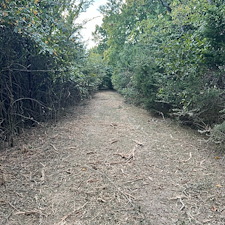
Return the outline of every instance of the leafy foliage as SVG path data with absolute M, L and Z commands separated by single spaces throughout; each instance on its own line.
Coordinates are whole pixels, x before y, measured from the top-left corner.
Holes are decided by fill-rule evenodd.
M 126 96 L 128 100 L 136 104 L 141 104 L 151 110 L 156 110 L 177 118 L 184 123 L 203 128 L 213 125 L 224 121 L 224 82 L 225 76 L 224 71 L 225 63 L 225 2 L 221 0 L 210 1 L 202 0 L 198 1 L 194 0 L 186 1 L 168 0 L 150 1 L 146 0 L 136 1 L 131 0 L 121 1 L 109 0 L 103 11 L 104 18 L 102 26 L 96 29 L 96 37 L 99 41 L 98 50 L 104 57 L 108 64 L 112 66 L 113 70 L 112 81 L 115 89 Z
M 19 1 L 3 0 L 0 4 L 0 62 L 1 66 L 0 75 L 0 140 L 6 140 L 13 146 L 13 135 L 20 132 L 21 128 L 32 125 L 49 118 L 56 119 L 60 111 L 64 108 L 78 102 L 95 90 L 101 81 L 101 77 L 97 73 L 93 75 L 89 67 L 88 56 L 86 50 L 83 46 L 79 33 L 80 25 L 76 25 L 76 20 L 81 12 L 85 10 L 91 2 L 90 0 L 27 0 Z

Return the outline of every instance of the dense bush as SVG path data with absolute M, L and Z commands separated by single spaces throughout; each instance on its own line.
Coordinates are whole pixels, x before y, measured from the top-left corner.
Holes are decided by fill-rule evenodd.
M 204 0 L 179 1 L 175 0 L 159 1 L 150 1 L 144 0 L 140 1 L 126 0 L 123 4 L 121 1 L 109 0 L 106 6 L 101 8 L 104 17 L 102 26 L 96 28 L 96 38 L 99 37 L 99 52 L 103 54 L 105 60 L 113 69 L 112 81 L 115 89 L 122 93 L 130 101 L 136 104 L 140 104 L 151 110 L 156 110 L 168 115 L 178 118 L 183 123 L 187 124 L 203 129 L 223 122 L 224 118 L 225 98 L 224 100 L 225 62 L 225 2 L 222 0 L 208 1 Z
M 76 20 L 80 13 L 88 6 L 91 1 L 82 0 L 51 0 L 45 1 L 35 0 L 13 1 L 3 0 L 0 4 L 0 100 L 0 142 L 7 141 L 13 146 L 13 135 L 19 132 L 24 127 L 34 125 L 49 118 L 56 119 L 61 109 L 76 103 L 86 97 L 92 92 L 98 88 L 102 78 L 97 74 L 93 75 L 89 66 L 89 62 L 88 55 L 81 41 L 79 34 L 80 26 L 76 25 Z

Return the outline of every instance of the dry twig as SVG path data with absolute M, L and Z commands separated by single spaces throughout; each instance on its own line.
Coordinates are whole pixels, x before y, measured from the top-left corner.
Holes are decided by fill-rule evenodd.
M 120 153 L 115 153 L 112 155 L 117 155 L 124 159 L 129 160 L 130 156 L 131 155 L 127 155 Z
M 58 154 L 58 149 L 52 144 L 49 145 L 52 146 L 56 153 L 57 152 Z
M 136 144 L 142 147 L 144 146 L 144 144 L 138 141 L 134 140 L 133 140 Z
M 45 180 L 45 166 L 42 162 L 41 164 L 43 167 L 41 171 L 41 181 L 44 182 Z
M 61 220 L 57 223 L 54 225 L 60 225 L 67 219 L 69 219 L 67 218 L 71 216 L 76 212 L 77 212 L 82 209 L 86 206 L 88 202 L 85 203 L 85 204 L 78 208 L 74 210 L 70 213 L 61 218 Z
M 40 214 L 42 213 L 38 210 L 33 210 L 29 211 L 19 211 L 13 214 L 16 215 L 29 215 L 36 214 Z
M 110 144 L 114 144 L 115 143 L 119 141 L 117 140 L 112 140 Z
M 192 157 L 192 153 L 190 151 L 189 158 L 186 160 L 181 160 L 181 162 L 188 162 Z

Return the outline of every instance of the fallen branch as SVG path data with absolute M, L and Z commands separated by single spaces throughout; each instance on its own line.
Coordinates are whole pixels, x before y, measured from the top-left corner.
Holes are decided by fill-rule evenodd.
M 42 214 L 40 211 L 36 210 L 31 210 L 33 211 L 19 211 L 13 214 L 16 215 L 26 215 L 29 216 L 27 215 L 38 214 Z
M 179 198 L 179 200 L 182 205 L 180 209 L 181 212 L 185 207 L 185 204 L 183 202 L 181 198 Z
M 112 123 L 109 125 L 115 129 L 118 125 L 119 124 L 113 123 Z
M 120 161 L 118 162 L 111 162 L 107 163 L 110 165 L 123 164 L 127 162 L 123 161 Z
M 142 147 L 144 146 L 144 144 L 139 142 L 135 140 L 133 140 L 136 144 Z
M 117 140 L 112 140 L 110 144 L 114 144 L 115 143 L 119 141 Z
M 130 154 L 116 153 L 112 154 L 115 155 L 117 155 L 121 157 L 122 158 L 127 160 L 127 162 L 131 160 L 132 159 L 134 159 L 136 148 L 138 146 L 135 146 L 131 152 Z
M 126 161 L 130 161 L 132 158 L 134 160 L 136 148 L 136 146 L 135 146 L 129 156 L 128 160 Z
M 139 178 L 137 179 L 125 182 L 124 184 L 126 184 L 135 182 L 145 179 L 143 178 Z
M 95 154 L 97 152 L 92 151 L 90 152 L 85 153 L 88 155 Z
M 179 195 L 177 196 L 176 196 L 172 198 L 168 199 L 171 200 L 179 200 L 182 205 L 180 209 L 181 212 L 185 207 L 185 205 L 182 200 L 184 198 L 188 198 L 186 196 L 182 195 L 181 196 Z
M 127 155 L 120 153 L 115 153 L 112 155 L 117 155 L 124 159 L 129 160 L 130 156 L 131 155 Z
M 179 195 L 174 197 L 173 197 L 168 200 L 176 200 L 186 198 L 188 198 L 184 195 L 179 196 L 181 195 Z

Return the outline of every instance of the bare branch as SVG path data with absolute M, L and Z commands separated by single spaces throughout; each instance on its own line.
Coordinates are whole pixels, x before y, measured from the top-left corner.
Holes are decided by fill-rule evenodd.
M 38 124 L 39 126 L 40 123 L 32 117 L 29 117 L 16 113 L 11 114 L 14 115 L 19 116 L 27 120 L 30 120 Z
M 26 97 L 22 98 L 20 98 L 15 100 L 12 104 L 12 107 L 16 102 L 24 100 L 30 100 L 36 102 L 40 105 L 41 105 L 46 108 L 48 108 L 48 107 L 44 105 L 44 104 L 37 100 L 32 98 Z

